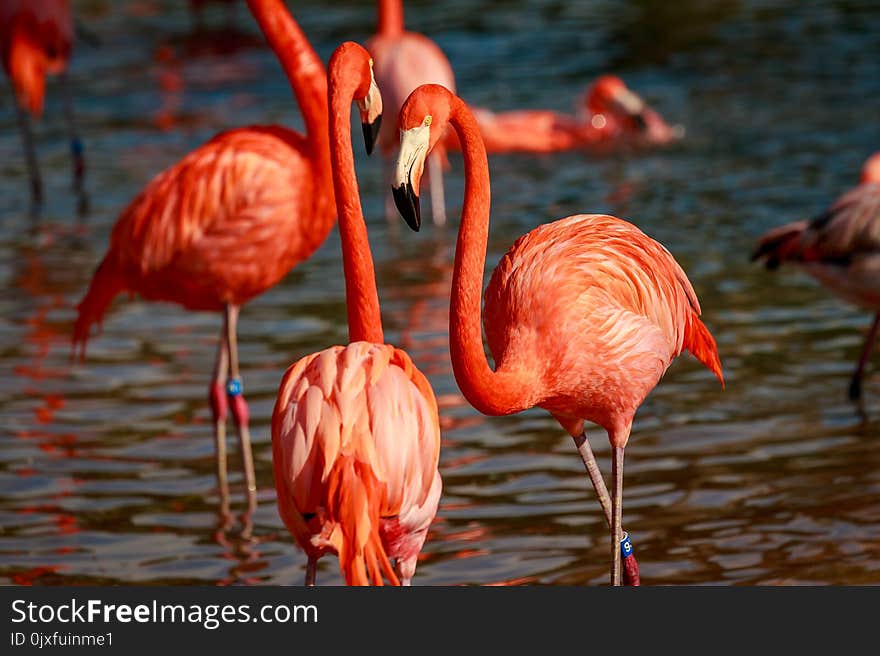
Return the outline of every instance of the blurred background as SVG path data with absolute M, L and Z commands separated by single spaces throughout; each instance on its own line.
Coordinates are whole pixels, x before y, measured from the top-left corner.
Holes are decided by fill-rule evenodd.
M 452 62 L 461 96 L 474 105 L 502 109 L 547 108 L 570 113 L 585 87 L 600 73 L 617 73 L 670 122 L 686 125 L 686 139 L 667 148 L 592 156 L 584 153 L 491 156 L 493 204 L 488 271 L 519 235 L 548 220 L 583 212 L 607 212 L 632 221 L 675 253 L 701 298 L 705 321 L 718 340 L 728 386 L 723 393 L 709 373 L 687 356 L 677 361 L 638 413 L 627 452 L 624 526 L 633 537 L 645 584 L 880 584 L 880 371 L 868 369 L 861 408 L 847 400 L 846 390 L 870 317 L 834 297 L 794 268 L 771 273 L 748 261 L 756 236 L 779 223 L 814 215 L 857 180 L 863 160 L 880 146 L 880 2 L 610 0 L 559 2 L 548 0 L 413 0 L 405 3 L 406 27 L 435 39 Z M 253 541 L 217 528 L 212 431 L 206 394 L 220 318 L 136 300 L 117 302 L 82 364 L 70 362 L 70 331 L 75 312 L 119 213 L 151 177 L 221 130 L 255 123 L 302 124 L 289 85 L 243 2 L 229 22 L 225 7 L 207 9 L 197 27 L 183 2 L 147 0 L 73 0 L 74 15 L 97 43 L 77 43 L 69 72 L 88 165 L 89 215 L 77 219 L 60 95 L 50 79 L 45 114 L 34 128 L 47 199 L 40 222 L 28 217 L 28 179 L 7 78 L 0 96 L 0 584 L 301 583 L 305 561 L 277 516 L 272 478 L 269 418 L 283 369 L 301 356 L 347 339 L 339 238 L 335 229 L 321 249 L 280 284 L 245 307 L 239 325 L 243 375 L 250 403 L 260 502 Z M 454 153 L 446 180 L 450 224 L 413 234 L 399 221 L 385 222 L 379 157 L 367 159 L 356 141 L 362 199 L 370 228 L 387 340 L 407 349 L 433 385 L 441 404 L 443 497 L 414 584 L 596 584 L 607 582 L 607 528 L 570 439 L 544 410 L 489 420 L 462 401 L 451 374 L 446 337 L 452 258 L 462 194 L 462 159 Z M 342 40 L 366 41 L 376 27 L 373 1 L 287 3 L 324 62 Z M 593 446 L 607 474 L 609 448 L 604 432 L 592 429 Z M 321 561 L 318 583 L 340 583 L 335 558 Z M 241 507 L 237 449 L 230 448 L 235 509 Z

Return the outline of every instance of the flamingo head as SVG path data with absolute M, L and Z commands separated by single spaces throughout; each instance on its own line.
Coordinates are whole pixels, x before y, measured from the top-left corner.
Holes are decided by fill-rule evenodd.
M 863 183 L 880 183 L 880 151 L 871 156 L 865 163 L 863 167 L 860 181 Z
M 383 108 L 382 98 L 373 73 L 373 60 L 362 46 L 353 42 L 345 42 L 334 51 L 328 67 L 331 93 L 347 93 L 341 89 L 346 88 L 352 95 L 359 110 L 367 155 L 371 154 L 380 128 Z M 348 96 L 347 102 L 352 96 Z
M 650 108 L 640 96 L 629 89 L 619 77 L 611 75 L 602 75 L 590 87 L 584 97 L 584 106 L 594 128 L 615 136 L 631 136 L 653 143 L 666 143 L 681 137 L 684 131 L 683 126 L 669 126 L 657 112 Z
M 420 226 L 419 186 L 427 156 L 441 138 L 449 122 L 453 97 L 452 93 L 441 85 L 427 84 L 416 88 L 409 96 L 402 106 L 399 117 L 400 139 L 400 149 L 393 182 L 392 190 L 395 203 L 403 218 L 413 230 L 418 231 Z

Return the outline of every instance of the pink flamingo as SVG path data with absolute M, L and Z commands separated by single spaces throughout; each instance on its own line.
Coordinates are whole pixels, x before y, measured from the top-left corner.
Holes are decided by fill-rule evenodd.
M 43 112 L 47 74 L 55 74 L 61 77 L 65 117 L 69 134 L 73 164 L 73 187 L 79 198 L 80 211 L 84 213 L 87 202 L 84 189 L 85 164 L 82 145 L 75 126 L 70 82 L 66 71 L 71 57 L 74 32 L 73 20 L 68 0 L 0 0 L 0 48 L 4 68 L 12 83 L 16 98 L 15 105 L 30 178 L 32 212 L 37 213 L 43 202 L 43 187 L 29 117 L 39 118 Z
M 383 107 L 367 50 L 349 41 L 335 50 L 329 68 L 330 141 L 332 145 L 333 175 L 342 243 L 350 342 L 347 346 L 335 346 L 302 358 L 287 370 L 281 383 L 272 418 L 273 463 L 279 511 L 287 527 L 308 556 L 306 585 L 314 585 L 318 559 L 325 553 L 337 553 L 346 582 L 351 585 L 382 584 L 384 574 L 391 583 L 409 585 L 430 524 L 437 510 L 442 485 L 438 467 L 440 437 L 437 405 L 430 384 L 404 351 L 385 344 L 372 260 L 356 180 L 350 130 L 350 105 L 357 98 L 369 153 Z M 397 560 L 392 570 L 390 557 Z
M 378 21 L 377 32 L 365 45 L 374 60 L 375 75 L 387 109 L 391 116 L 397 116 L 404 101 L 412 90 L 424 83 L 438 83 L 455 92 L 455 78 L 449 61 L 435 42 L 423 35 L 404 30 L 404 22 L 402 0 L 377 0 Z M 443 180 L 443 169 L 447 162 L 444 147 L 439 146 L 428 160 L 428 174 L 430 187 L 432 218 L 436 225 L 443 225 L 446 220 Z M 398 145 L 398 137 L 393 125 L 380 132 L 378 142 L 383 154 L 384 161 L 388 162 Z M 389 219 L 393 214 L 393 208 L 386 203 L 386 213 Z M 390 172 L 386 172 L 386 179 L 390 177 Z
M 238 430 L 246 483 L 249 518 L 256 505 L 256 487 L 248 426 L 248 407 L 242 392 L 237 344 L 237 322 L 241 305 L 280 281 L 292 268 L 312 255 L 332 229 L 335 217 L 327 125 L 326 74 L 322 63 L 281 0 L 249 0 L 248 4 L 289 79 L 305 120 L 306 136 L 280 126 L 255 126 L 223 132 L 153 179 L 121 215 L 114 228 L 109 249 L 98 268 L 80 305 L 74 331 L 74 343 L 85 347 L 91 325 L 100 322 L 113 298 L 124 291 L 140 293 L 145 299 L 175 302 L 190 310 L 223 311 L 224 319 L 209 394 L 214 423 L 217 475 L 223 516 L 228 515 L 228 488 L 226 472 L 225 421 L 230 408 Z
M 426 155 L 437 144 L 448 124 L 455 129 L 464 151 L 465 195 L 455 257 L 450 310 L 450 347 L 455 378 L 463 394 L 475 408 L 487 415 L 509 415 L 537 405 L 549 411 L 574 439 L 611 526 L 612 584 L 621 583 L 621 551 L 630 551 L 621 529 L 624 450 L 635 412 L 674 359 L 686 348 L 722 380 L 721 368 L 714 339 L 699 318 L 700 308 L 695 292 L 682 269 L 667 250 L 630 223 L 606 215 L 576 215 L 545 224 L 518 239 L 496 267 L 485 295 L 485 333 L 497 367 L 491 370 L 482 343 L 480 299 L 489 227 L 490 185 L 486 151 L 477 124 L 464 102 L 440 85 L 420 86 L 406 101 L 400 113 L 401 147 L 392 190 L 400 213 L 415 231 L 420 227 L 418 190 Z M 584 431 L 585 419 L 606 429 L 613 451 L 613 497 L 611 501 Z
M 855 401 L 861 397 L 863 373 L 880 329 L 880 151 L 871 156 L 864 165 L 859 185 L 838 198 L 828 209 L 811 221 L 796 221 L 771 230 L 761 237 L 751 260 L 763 259 L 768 269 L 775 269 L 783 262 L 797 263 L 831 291 L 847 301 L 875 313 L 849 387 L 849 398 Z
M 684 132 L 681 126 L 670 126 L 636 94 L 627 88 L 621 79 L 612 75 L 604 75 L 597 79 L 584 94 L 583 107 L 576 117 L 562 114 L 549 110 L 521 110 L 496 113 L 483 108 L 471 108 L 480 130 L 488 153 L 522 152 L 535 153 L 546 153 L 577 149 L 599 149 L 623 144 L 662 145 L 674 140 Z M 442 142 L 450 150 L 459 150 L 460 146 L 454 131 L 448 131 Z

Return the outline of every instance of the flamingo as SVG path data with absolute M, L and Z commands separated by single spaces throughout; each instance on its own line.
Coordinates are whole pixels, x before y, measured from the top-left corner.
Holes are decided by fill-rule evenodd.
M 248 0 L 249 7 L 285 70 L 302 111 L 307 135 L 279 126 L 255 126 L 224 131 L 155 177 L 122 213 L 112 232 L 110 246 L 79 306 L 73 336 L 75 346 L 81 344 L 83 357 L 91 324 L 100 323 L 113 298 L 123 292 L 140 293 L 145 299 L 174 302 L 190 310 L 222 311 L 224 316 L 209 394 L 214 426 L 217 477 L 223 517 L 228 515 L 228 488 L 226 467 L 225 422 L 230 408 L 238 433 L 244 469 L 249 519 L 256 506 L 256 487 L 248 426 L 248 409 L 241 382 L 237 344 L 237 323 L 241 305 L 278 283 L 293 267 L 310 257 L 326 238 L 335 221 L 327 125 L 326 73 L 322 63 L 281 0 Z
M 418 190 L 426 155 L 437 144 L 448 124 L 454 128 L 464 150 L 465 194 L 455 256 L 450 309 L 450 350 L 455 378 L 466 400 L 486 415 L 508 415 L 537 405 L 549 411 L 574 439 L 611 527 L 612 584 L 621 584 L 621 555 L 631 547 L 621 530 L 624 451 L 635 412 L 674 359 L 686 348 L 723 381 L 715 340 L 700 319 L 699 302 L 688 278 L 667 249 L 624 220 L 604 215 L 575 215 L 542 225 L 517 240 L 495 269 L 485 294 L 485 333 L 497 367 L 491 370 L 482 343 L 480 299 L 489 226 L 490 187 L 487 155 L 476 120 L 462 100 L 438 84 L 416 88 L 400 112 L 401 146 L 392 192 L 401 215 L 415 231 L 420 227 Z M 612 448 L 613 500 L 609 497 L 584 430 L 585 419 L 606 429 Z
M 440 437 L 437 405 L 431 386 L 404 351 L 384 342 L 374 271 L 356 180 L 350 129 L 350 105 L 357 99 L 369 154 L 378 126 L 383 103 L 372 73 L 372 61 L 364 48 L 348 41 L 334 51 L 329 66 L 330 141 L 332 145 L 333 176 L 342 244 L 350 343 L 346 346 L 335 346 L 304 357 L 290 367 L 282 379 L 272 418 L 273 463 L 279 512 L 296 541 L 308 555 L 305 585 L 314 585 L 318 559 L 325 553 L 337 553 L 346 582 L 351 585 L 382 584 L 384 575 L 392 584 L 409 585 L 429 526 L 437 510 L 442 485 L 438 467 Z
M 375 75 L 385 103 L 391 115 L 396 117 L 404 101 L 412 90 L 421 84 L 430 83 L 440 84 L 455 92 L 455 80 L 452 68 L 446 56 L 435 42 L 424 35 L 404 30 L 403 0 L 377 0 L 378 21 L 376 34 L 365 44 L 374 60 Z M 446 217 L 443 181 L 443 169 L 447 162 L 444 147 L 439 146 L 428 160 L 428 170 L 430 186 L 432 218 L 435 225 L 445 225 Z M 378 143 L 382 151 L 384 162 L 388 163 L 398 144 L 398 137 L 393 127 L 380 132 Z M 386 203 L 386 213 L 389 219 L 393 214 L 393 208 Z M 386 179 L 390 179 L 390 172 L 386 172 Z
M 822 213 L 810 221 L 802 220 L 786 224 L 769 231 L 760 238 L 752 257 L 753 261 L 763 259 L 767 269 L 776 269 L 781 263 L 792 262 L 801 266 L 828 289 L 845 300 L 876 314 L 867 335 L 848 389 L 849 398 L 855 402 L 861 398 L 863 373 L 880 329 L 880 151 L 866 161 L 863 167 L 859 185 L 844 194 Z
M 546 153 L 585 148 L 597 149 L 627 143 L 650 145 L 663 145 L 679 137 L 683 131 L 682 126 L 670 126 L 617 76 L 603 75 L 592 84 L 583 96 L 582 107 L 577 117 L 562 114 L 549 110 L 521 110 L 496 113 L 482 108 L 472 108 L 488 153 L 526 152 L 531 153 Z M 448 131 L 442 143 L 450 150 L 461 150 L 455 131 Z
M 66 71 L 71 57 L 74 32 L 73 20 L 68 0 L 0 0 L 0 50 L 4 69 L 11 80 L 16 99 L 15 106 L 29 174 L 32 213 L 38 213 L 43 201 L 43 186 L 35 150 L 30 120 L 40 118 L 43 112 L 47 74 L 60 75 L 65 118 L 69 134 L 73 169 L 73 187 L 79 199 L 79 212 L 84 213 L 87 201 L 84 189 L 85 162 L 82 144 L 75 125 L 70 81 Z

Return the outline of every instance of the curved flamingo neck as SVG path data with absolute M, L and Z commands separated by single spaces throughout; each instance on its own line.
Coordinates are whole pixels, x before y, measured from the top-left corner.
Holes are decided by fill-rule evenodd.
M 374 269 L 365 222 L 360 201 L 351 139 L 351 107 L 357 88 L 365 85 L 362 72 L 366 71 L 366 89 L 370 85 L 368 54 L 361 49 L 361 53 L 350 50 L 342 50 L 336 53 L 330 63 L 329 88 L 330 121 L 329 130 L 331 149 L 332 172 L 342 247 L 350 342 L 366 341 L 382 344 L 384 340 Z
M 403 5 L 402 0 L 378 0 L 378 35 L 385 37 L 394 37 L 398 36 L 404 32 L 404 28 Z
M 456 381 L 466 399 L 480 412 L 490 415 L 505 415 L 521 411 L 533 405 L 529 397 L 529 381 L 523 380 L 516 372 L 493 371 L 487 361 L 482 339 L 481 305 L 482 285 L 488 237 L 490 209 L 490 182 L 486 151 L 477 123 L 463 101 L 451 94 L 452 102 L 449 122 L 456 132 L 462 147 L 465 176 L 464 201 L 456 248 L 450 307 L 450 351 Z
M 330 184 L 330 165 L 327 123 L 327 80 L 324 66 L 301 29 L 287 10 L 283 0 L 248 0 L 248 5 L 272 49 L 280 61 L 294 93 L 303 116 L 307 138 L 312 150 L 312 158 L 328 187 Z

